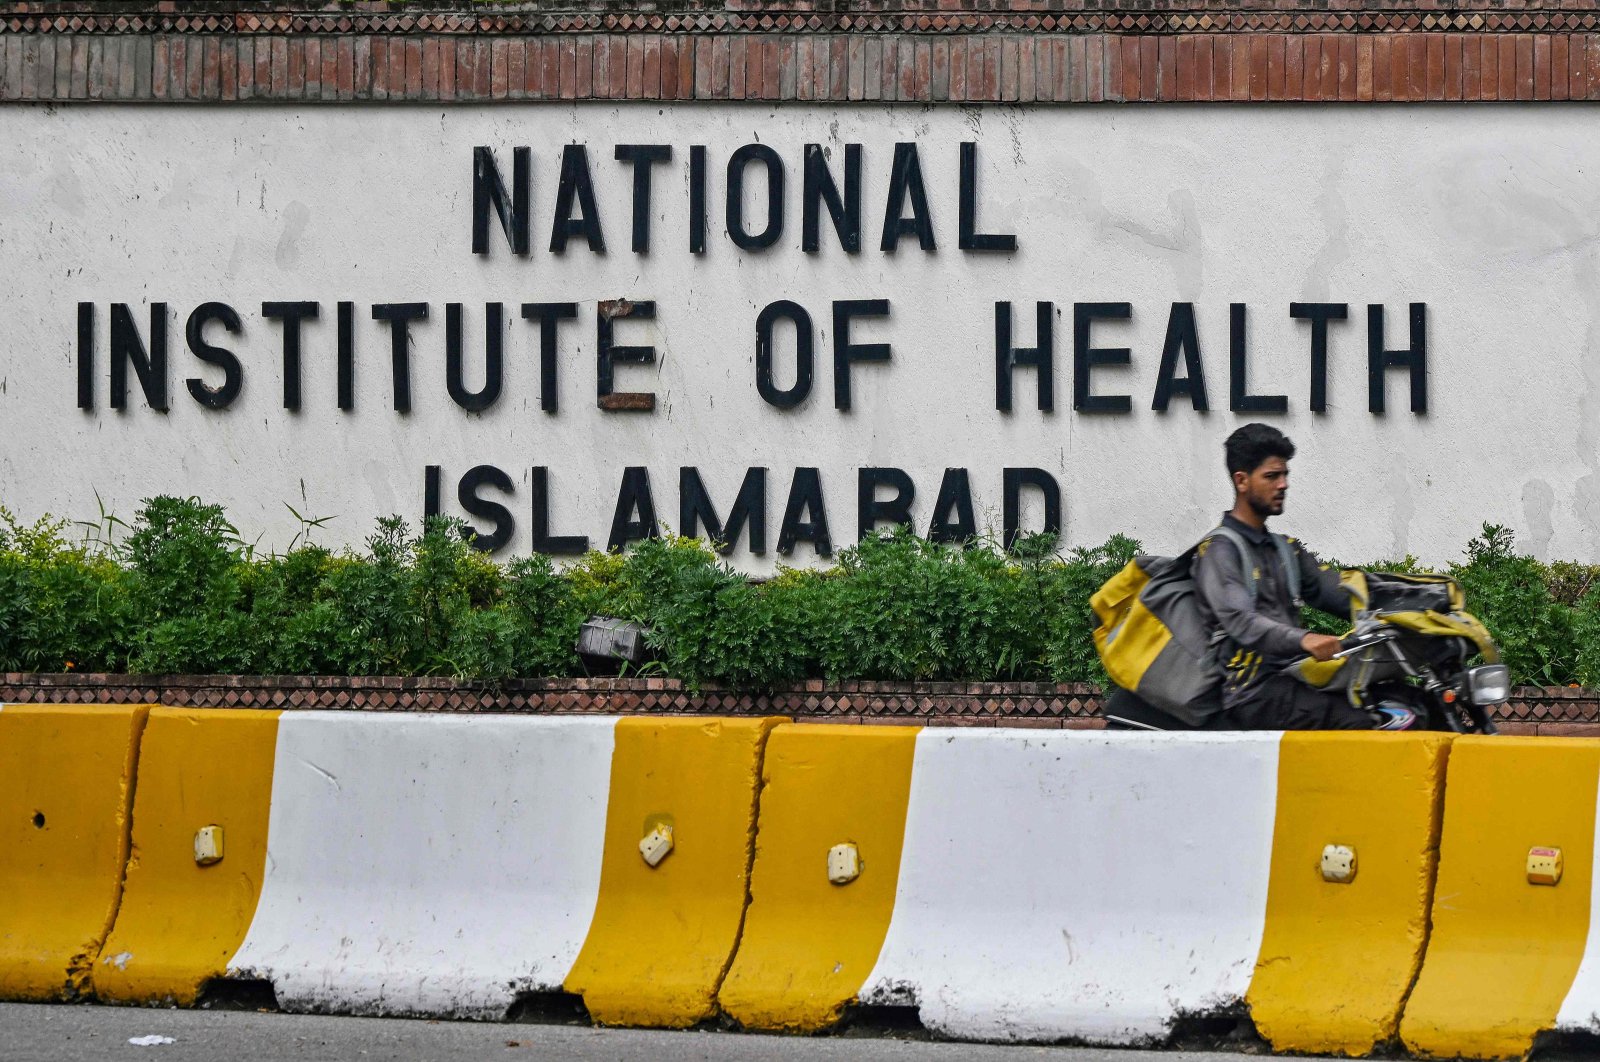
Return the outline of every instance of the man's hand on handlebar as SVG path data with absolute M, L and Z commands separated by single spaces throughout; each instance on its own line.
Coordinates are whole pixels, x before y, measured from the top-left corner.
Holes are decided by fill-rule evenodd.
M 1308 632 L 1302 638 L 1300 644 L 1302 649 L 1319 661 L 1330 661 L 1343 647 L 1340 639 L 1332 635 Z

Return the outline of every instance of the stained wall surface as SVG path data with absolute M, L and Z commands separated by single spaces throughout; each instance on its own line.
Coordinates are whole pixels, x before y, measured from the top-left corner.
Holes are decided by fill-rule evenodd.
M 1116 107 L 553 103 L 453 109 L 427 106 L 5 108 L 0 310 L 0 421 L 24 427 L 0 445 L 0 498 L 18 513 L 93 518 L 93 497 L 125 519 L 151 494 L 193 494 L 225 504 L 246 537 L 286 546 L 300 526 L 291 512 L 332 517 L 320 540 L 360 544 L 381 514 L 423 515 L 427 466 L 438 466 L 442 511 L 463 516 L 457 483 L 475 465 L 503 469 L 511 489 L 478 488 L 514 521 L 500 557 L 531 550 L 538 506 L 531 468 L 547 468 L 548 531 L 606 546 L 627 467 L 646 468 L 659 524 L 681 531 L 680 467 L 694 466 L 724 518 L 750 468 L 767 468 L 764 554 L 741 532 L 731 559 L 752 572 L 819 559 L 797 505 L 793 553 L 777 552 L 796 468 L 816 468 L 834 549 L 857 538 L 859 468 L 901 468 L 914 483 L 913 525 L 927 532 L 947 469 L 966 468 L 977 525 L 1000 528 L 1005 468 L 1041 468 L 1060 485 L 1066 546 L 1131 532 L 1157 551 L 1186 546 L 1227 503 L 1220 440 L 1245 419 L 1270 419 L 1301 445 L 1285 528 L 1337 557 L 1451 559 L 1483 520 L 1511 524 L 1531 551 L 1550 558 L 1600 556 L 1600 389 L 1596 164 L 1585 108 L 1539 104 L 1349 109 L 1313 105 Z M 531 253 L 517 257 L 491 217 L 488 255 L 472 253 L 473 148 L 490 146 L 509 184 L 515 146 L 531 147 Z M 815 326 L 813 386 L 791 409 L 764 400 L 757 387 L 757 316 L 780 299 L 805 307 Z M 738 248 L 725 231 L 729 156 L 755 143 L 771 146 L 784 167 L 782 231 L 768 249 Z M 841 187 L 846 144 L 861 144 L 861 253 L 846 255 L 823 208 L 819 252 L 802 251 L 805 144 L 820 144 Z M 112 304 L 126 304 L 147 347 L 154 303 L 166 305 L 169 411 L 151 410 L 130 368 L 127 410 L 110 408 Z M 1053 411 L 1040 411 L 1037 368 L 1015 367 L 1013 412 L 996 410 L 996 302 L 1013 302 L 1013 347 L 1036 345 L 1036 302 L 1053 303 Z M 654 393 L 654 412 L 600 409 L 595 365 L 600 301 L 654 301 L 655 320 L 615 320 L 615 344 L 654 347 L 654 363 L 615 365 L 615 391 Z M 1386 371 L 1386 414 L 1369 410 L 1369 305 L 1384 308 L 1384 350 L 1407 348 L 1410 304 L 1425 303 L 1427 414 L 1413 414 L 1408 370 Z M 447 304 L 460 302 L 466 390 L 482 387 L 487 303 L 504 303 L 504 385 L 496 402 L 469 414 L 446 386 Z M 563 145 L 586 145 L 605 254 L 578 237 L 550 252 Z M 922 250 L 910 220 L 894 251 L 881 249 L 896 143 L 916 144 L 935 250 Z M 1165 413 L 1152 410 L 1175 304 L 1193 304 L 1208 414 L 1179 388 Z M 238 334 L 213 321 L 196 338 L 237 355 L 242 387 L 227 409 L 205 408 L 185 383 L 223 381 L 185 342 L 191 312 L 211 301 L 238 311 Z M 890 343 L 889 361 L 853 360 L 849 410 L 838 409 L 834 303 L 887 299 L 889 315 L 854 320 L 851 343 Z M 632 251 L 634 170 L 613 156 L 625 144 L 670 144 L 672 159 L 653 168 L 649 253 Z M 284 334 L 263 303 L 315 301 L 320 316 L 303 324 L 301 410 L 284 409 Z M 960 251 L 960 144 L 976 143 L 976 229 L 1018 237 L 1015 253 Z M 426 302 L 429 316 L 410 325 L 410 412 L 396 412 L 391 333 L 373 305 Z M 577 317 L 559 326 L 554 412 L 541 408 L 539 329 L 523 303 L 575 302 Z M 1344 303 L 1349 316 L 1328 326 L 1326 412 L 1312 413 L 1312 325 L 1289 316 L 1291 303 Z M 707 249 L 690 253 L 691 147 L 706 146 Z M 352 302 L 353 409 L 337 408 L 339 302 Z M 93 410 L 78 408 L 79 303 L 93 303 Z M 764 164 L 747 166 L 745 229 L 759 233 L 767 220 Z M 773 388 L 796 386 L 794 330 L 776 328 Z M 1075 360 L 1094 396 L 1127 396 L 1128 412 L 1075 411 Z M 1231 412 L 1231 389 L 1286 396 L 1287 413 Z M 1129 319 L 1096 319 L 1079 342 L 1074 305 L 1127 303 Z M 1244 378 L 1235 383 L 1233 304 L 1244 305 Z M 1040 526 L 1038 493 L 1023 490 L 1022 526 Z

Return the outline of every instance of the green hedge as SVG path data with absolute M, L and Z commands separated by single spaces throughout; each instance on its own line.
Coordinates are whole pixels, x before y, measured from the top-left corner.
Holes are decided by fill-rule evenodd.
M 1009 554 L 981 540 L 963 549 L 936 546 L 902 531 L 870 539 L 844 551 L 829 571 L 786 569 L 763 583 L 735 573 L 700 541 L 670 538 L 641 543 L 624 556 L 592 553 L 562 571 L 541 555 L 497 564 L 466 546 L 458 525 L 439 519 L 416 535 L 398 517 L 381 520 L 363 552 L 329 550 L 310 542 L 312 521 L 285 553 L 261 554 L 243 540 L 220 508 L 190 497 L 148 499 L 130 525 L 107 516 L 74 539 L 65 522 L 46 518 L 25 526 L 0 506 L 0 671 L 398 675 L 444 675 L 477 679 L 584 674 L 573 648 L 580 623 L 591 614 L 623 616 L 648 626 L 656 658 L 645 670 L 703 684 L 765 689 L 807 679 L 1102 681 L 1090 634 L 1088 596 L 1140 548 L 1124 535 L 1059 557 L 1046 539 L 1025 539 Z M 1509 531 L 1488 524 L 1449 572 L 1464 582 L 1471 606 L 1494 631 L 1519 683 L 1600 685 L 1600 567 L 1544 563 L 1517 554 Z M 1419 570 L 1410 560 L 1361 567 Z

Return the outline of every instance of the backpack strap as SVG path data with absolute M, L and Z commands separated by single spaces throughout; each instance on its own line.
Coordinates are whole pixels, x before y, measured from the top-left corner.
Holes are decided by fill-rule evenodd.
M 1296 608 L 1303 607 L 1300 573 L 1292 545 L 1286 536 L 1274 533 L 1269 534 L 1284 570 L 1288 590 Z M 1240 557 L 1242 572 L 1247 591 L 1253 603 L 1257 600 L 1258 589 L 1255 567 L 1251 562 L 1253 554 L 1243 536 L 1233 529 L 1225 525 L 1219 525 L 1207 537 L 1221 536 L 1233 544 Z
M 1304 606 L 1299 568 L 1292 543 L 1286 536 L 1273 533 L 1271 537 L 1274 543 L 1283 566 L 1291 599 L 1296 610 Z
M 1255 566 L 1252 562 L 1253 552 L 1242 535 L 1225 525 L 1219 525 L 1206 538 L 1221 536 L 1235 547 L 1240 559 L 1242 573 L 1247 591 L 1253 604 L 1257 598 L 1258 589 Z

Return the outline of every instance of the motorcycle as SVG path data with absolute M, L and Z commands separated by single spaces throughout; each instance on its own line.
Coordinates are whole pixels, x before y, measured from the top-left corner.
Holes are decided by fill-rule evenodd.
M 1407 709 L 1417 717 L 1412 729 L 1489 734 L 1497 733 L 1491 710 L 1510 698 L 1510 676 L 1488 631 L 1465 607 L 1465 594 L 1455 579 L 1445 576 L 1346 571 L 1341 579 L 1352 595 L 1353 628 L 1341 640 L 1341 650 L 1328 662 L 1303 657 L 1286 668 L 1312 688 L 1344 691 L 1352 704 L 1373 713 L 1375 725 L 1384 709 Z M 1213 714 L 1205 725 L 1191 725 L 1159 709 L 1129 691 L 1112 686 L 1101 709 L 1109 729 L 1177 731 L 1230 729 L 1224 713 Z

